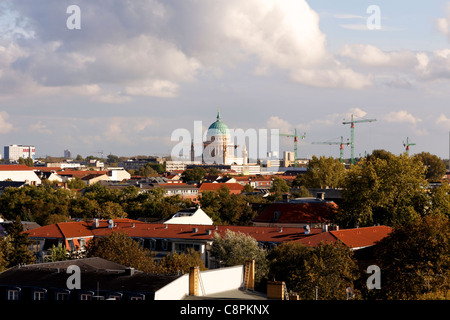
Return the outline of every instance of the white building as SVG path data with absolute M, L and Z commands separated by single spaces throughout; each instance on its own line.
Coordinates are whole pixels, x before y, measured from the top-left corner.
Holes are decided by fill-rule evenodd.
M 192 208 L 184 209 L 178 212 L 174 215 L 168 220 L 163 223 L 167 224 L 180 224 L 203 225 L 213 225 L 213 220 L 199 207 L 195 207 L 197 208 Z
M 28 158 L 32 158 L 34 161 L 35 155 L 35 147 L 33 146 L 27 145 L 29 146 L 21 145 L 10 145 L 4 147 L 4 158 L 9 160 L 12 161 L 18 161 L 20 157 L 24 159 Z
M 19 182 L 24 182 L 30 184 L 38 185 L 41 184 L 41 180 L 35 172 L 34 168 L 23 165 L 0 165 L 0 181 L 9 180 Z

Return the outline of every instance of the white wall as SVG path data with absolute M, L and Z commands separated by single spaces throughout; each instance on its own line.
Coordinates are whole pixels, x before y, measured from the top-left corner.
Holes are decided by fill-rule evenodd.
M 8 171 L 4 170 L 6 171 L 0 171 L 0 181 L 5 181 L 3 180 L 11 179 L 12 181 L 23 182 L 27 181 L 32 182 L 32 181 L 37 183 L 35 184 L 41 184 L 41 179 L 37 176 L 35 172 L 31 170 L 29 171 Z
M 229 267 L 217 269 L 202 271 L 200 274 L 203 284 L 205 292 L 203 293 L 200 286 L 200 294 L 203 295 L 203 294 L 208 295 L 223 292 L 240 288 L 242 286 L 244 278 L 244 268 L 241 264 L 237 266 Z
M 174 281 L 155 292 L 155 300 L 182 300 L 185 296 L 189 295 L 189 274 L 185 274 Z
M 200 284 L 199 288 L 199 295 L 209 295 L 236 289 L 240 288 L 242 286 L 244 278 L 244 266 L 240 265 L 236 266 L 203 271 L 200 272 L 200 276 L 204 289 L 204 293 Z M 189 274 L 185 274 L 171 283 L 162 288 L 155 293 L 155 300 L 180 300 L 189 294 Z

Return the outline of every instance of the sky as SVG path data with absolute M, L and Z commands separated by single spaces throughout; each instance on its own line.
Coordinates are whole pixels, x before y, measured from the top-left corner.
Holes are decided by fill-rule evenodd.
M 299 157 L 326 156 L 339 157 L 339 146 L 314 143 L 350 139 L 350 126 L 342 124 L 353 114 L 356 119 L 377 119 L 373 122 L 355 124 L 355 155 L 363 155 L 377 149 L 384 149 L 396 154 L 404 153 L 406 139 L 413 143 L 410 153 L 429 152 L 445 159 L 449 158 L 450 97 L 450 1 L 278 0 L 69 0 L 2 0 L 0 4 L 0 144 L 35 145 L 37 157 L 62 156 L 65 149 L 70 149 L 74 155 L 114 154 L 120 156 L 170 154 L 177 144 L 171 136 L 178 128 L 194 133 L 194 123 L 201 121 L 204 129 L 214 122 L 219 109 L 223 121 L 232 129 L 255 130 L 278 130 L 282 133 L 306 133 L 305 139 L 299 141 Z M 280 151 L 293 151 L 293 139 L 280 136 Z M 345 157 L 350 157 L 350 148 L 345 147 Z M 75 4 L 79 11 L 71 9 Z

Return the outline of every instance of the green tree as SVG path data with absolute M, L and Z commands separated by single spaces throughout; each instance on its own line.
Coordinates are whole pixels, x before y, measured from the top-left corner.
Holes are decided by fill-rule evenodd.
M 450 291 L 450 222 L 448 218 L 433 215 L 424 217 L 397 227 L 386 237 L 377 244 L 375 254 L 377 265 L 381 268 L 382 282 L 381 288 L 378 293 L 379 298 L 388 299 L 417 299 L 430 293 L 439 294 Z
M 139 247 L 137 242 L 124 233 L 113 232 L 109 235 L 101 238 L 94 238 L 93 240 L 89 241 L 86 247 L 86 251 L 87 257 L 99 257 L 111 261 L 146 272 L 153 272 L 157 269 L 151 252 Z
M 80 178 L 79 177 L 75 177 L 71 179 L 67 182 L 67 187 L 70 189 L 82 189 L 86 188 L 87 184 Z
M 213 219 L 214 223 L 218 224 L 241 225 L 250 225 L 253 218 L 255 217 L 256 213 L 251 207 L 246 197 L 240 196 L 242 195 L 231 194 L 229 189 L 225 184 L 216 192 L 207 191 L 202 194 L 200 201 L 203 210 Z
M 269 278 L 284 281 L 288 289 L 298 293 L 301 299 L 311 300 L 315 298 L 316 286 L 319 299 L 331 300 L 338 299 L 346 299 L 346 287 L 353 287 L 353 283 L 358 277 L 358 268 L 351 251 L 346 247 L 340 243 L 332 244 L 319 244 L 317 248 L 307 247 L 299 243 L 284 243 L 274 248 L 270 253 L 268 257 L 270 264 Z
M 32 158 L 19 158 L 18 163 L 24 165 L 28 166 L 29 167 L 34 167 L 34 162 Z
M 127 213 L 123 210 L 122 206 L 118 203 L 117 203 L 109 201 L 104 203 L 99 207 L 98 213 L 100 218 L 103 219 L 127 218 Z
M 49 254 L 47 258 L 46 256 L 46 261 L 49 262 L 64 261 L 69 259 L 69 255 L 68 251 L 65 246 L 62 246 L 61 244 L 57 246 L 53 245 L 49 251 Z
M 340 187 L 342 181 L 346 171 L 345 167 L 339 160 L 332 157 L 326 157 L 322 156 L 318 158 L 314 155 L 308 164 L 306 173 L 297 176 L 293 182 L 293 186 L 297 187 L 304 186 L 307 188 L 322 188 L 329 187 L 333 188 Z
M 424 213 L 424 200 L 427 184 L 425 179 L 424 168 L 419 160 L 403 154 L 399 156 L 391 155 L 387 159 L 381 158 L 363 159 L 349 169 L 343 181 L 342 204 L 336 218 L 337 222 L 344 227 L 365 226 L 370 226 L 378 223 L 392 226 L 410 221 Z
M 202 261 L 200 253 L 193 250 L 181 253 L 174 252 L 168 255 L 163 258 L 158 262 L 157 269 L 157 273 L 164 274 L 177 274 L 178 272 L 187 273 L 189 272 L 191 267 L 198 267 L 202 270 L 206 270 L 206 268 L 203 261 Z
M 6 259 L 8 262 L 8 267 L 12 267 L 21 264 L 30 264 L 35 262 L 35 258 L 33 254 L 29 249 L 30 244 L 31 244 L 28 238 L 28 234 L 23 232 L 24 231 L 22 223 L 18 216 L 15 221 L 9 226 L 8 231 L 10 238 L 10 249 L 7 253 Z
M 201 181 L 207 175 L 207 171 L 204 168 L 200 167 L 193 167 L 195 168 L 185 170 L 181 176 L 183 182 L 196 181 Z
M 229 266 L 242 265 L 249 260 L 255 260 L 255 286 L 258 286 L 267 275 L 268 269 L 267 251 L 259 246 L 257 241 L 251 236 L 238 232 L 234 232 L 228 229 L 223 237 L 220 233 L 215 233 L 213 237 L 213 243 L 210 249 L 211 256 L 222 266 Z
M 431 154 L 427 152 L 422 152 L 413 156 L 418 159 L 422 162 L 426 169 L 426 179 L 430 181 L 441 181 L 446 172 L 446 166 L 444 162 L 440 158 L 435 155 Z

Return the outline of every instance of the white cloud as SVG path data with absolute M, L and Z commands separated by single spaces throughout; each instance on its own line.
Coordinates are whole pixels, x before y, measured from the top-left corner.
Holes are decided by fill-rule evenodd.
M 450 130 L 450 118 L 448 117 L 444 114 L 440 114 L 438 118 L 436 119 L 435 123 L 446 130 Z
M 279 129 L 281 133 L 288 133 L 292 131 L 292 125 L 287 121 L 277 116 L 274 116 L 270 117 L 266 124 L 267 128 L 270 129 Z
M 3 134 L 11 132 L 13 129 L 13 125 L 7 121 L 9 117 L 8 113 L 7 113 L 4 111 L 0 111 L 0 133 Z
M 395 111 L 391 112 L 384 116 L 383 117 L 384 121 L 394 123 L 402 123 L 417 124 L 423 120 L 417 117 L 416 117 L 410 113 L 405 110 L 401 110 L 399 111 Z
M 35 133 L 48 134 L 52 134 L 52 131 L 46 127 L 48 126 L 44 124 L 43 125 L 42 121 L 38 121 L 38 122 L 31 125 L 30 124 L 29 130 L 30 132 Z
M 393 68 L 402 68 L 414 66 L 418 63 L 416 54 L 407 50 L 386 52 L 373 45 L 353 44 L 355 45 L 345 45 L 340 52 L 340 55 L 344 57 L 349 58 L 363 65 L 375 67 L 383 66 Z

